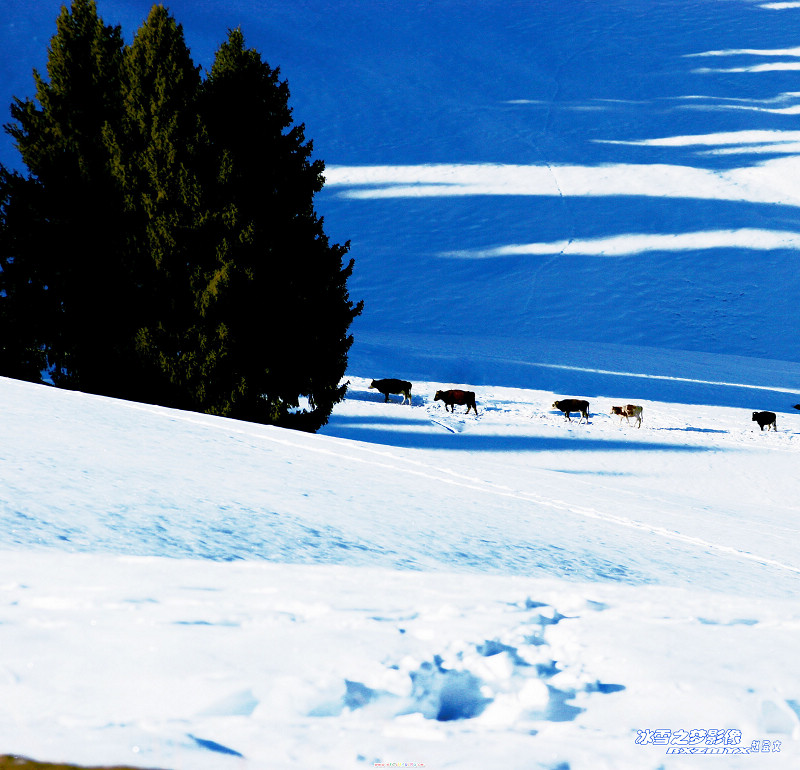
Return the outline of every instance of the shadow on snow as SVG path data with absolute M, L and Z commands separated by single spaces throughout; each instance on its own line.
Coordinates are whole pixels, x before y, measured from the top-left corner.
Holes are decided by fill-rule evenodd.
M 459 432 L 438 432 L 430 421 L 418 419 L 378 418 L 363 419 L 355 417 L 333 416 L 322 432 L 326 435 L 356 441 L 393 447 L 487 452 L 602 451 L 644 451 L 697 452 L 710 451 L 706 447 L 685 445 L 680 443 L 649 441 L 632 441 L 583 437 L 575 434 L 551 437 L 532 436 L 482 435 Z M 429 427 L 430 431 L 419 429 Z M 408 426 L 404 431 L 401 426 Z

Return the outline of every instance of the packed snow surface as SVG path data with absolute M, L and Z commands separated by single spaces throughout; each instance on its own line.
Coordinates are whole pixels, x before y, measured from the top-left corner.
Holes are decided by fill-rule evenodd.
M 460 768 L 689 768 L 701 760 L 685 752 L 726 752 L 725 768 L 790 768 L 800 762 L 800 673 L 795 663 L 800 611 L 796 470 L 800 451 L 800 413 L 778 413 L 777 431 L 761 432 L 746 408 L 644 401 L 641 429 L 609 413 L 623 399 L 578 392 L 592 403 L 588 424 L 551 408 L 557 392 L 477 385 L 478 417 L 433 401 L 435 391 L 464 383 L 413 381 L 411 406 L 370 389 L 371 378 L 352 377 L 348 396 L 319 436 L 0 380 L 6 437 L 0 470 L 3 555 L 0 570 L 0 747 L 42 759 L 177 769 L 367 767 L 393 762 Z

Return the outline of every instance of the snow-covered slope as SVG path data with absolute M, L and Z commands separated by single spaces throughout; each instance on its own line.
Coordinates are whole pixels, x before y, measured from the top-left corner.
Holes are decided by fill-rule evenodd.
M 800 753 L 800 683 L 794 662 L 800 618 L 796 467 L 800 445 L 800 414 L 779 414 L 777 432 L 761 433 L 746 409 L 645 401 L 641 430 L 608 415 L 614 399 L 593 398 L 590 424 L 568 423 L 550 407 L 556 393 L 499 386 L 476 386 L 479 416 L 446 413 L 433 391 L 454 383 L 413 382 L 413 405 L 386 404 L 365 379 L 352 377 L 350 393 L 322 434 L 316 436 L 1 380 L 5 434 L 0 472 L 3 555 L 0 575 L 0 749 L 47 759 L 171 768 L 355 768 L 393 761 L 465 768 L 688 768 L 678 750 L 726 751 L 725 768 L 795 767 Z M 738 756 L 756 741 L 769 757 Z
M 391 762 L 430 767 L 572 770 L 683 770 L 708 760 L 683 754 L 726 752 L 712 761 L 726 768 L 796 768 L 800 759 L 800 681 L 794 659 L 800 625 L 797 468 L 800 440 L 798 330 L 798 50 L 799 4 L 727 0 L 578 0 L 556 3 L 379 2 L 205 3 L 170 2 L 200 63 L 206 67 L 226 28 L 242 24 L 247 40 L 289 79 L 295 111 L 329 170 L 318 205 L 333 240 L 352 240 L 352 297 L 367 300 L 350 359 L 348 398 L 315 436 L 0 380 L 5 438 L 0 449 L 0 750 L 47 759 L 194 770 L 372 767 Z M 12 1 L 0 21 L 0 103 L 31 92 L 30 68 L 42 66 L 61 0 Z M 100 13 L 130 35 L 147 13 L 150 0 L 100 0 Z M 434 392 L 453 385 L 476 391 L 480 416 L 446 415 Z M 414 405 L 385 404 L 368 383 L 386 375 L 413 380 Z M 590 399 L 590 424 L 566 423 L 550 404 L 562 395 Z M 610 416 L 612 404 L 643 404 L 641 430 Z M 759 432 L 751 411 L 776 411 L 778 432 Z M 0 161 L 17 164 L 6 139 Z

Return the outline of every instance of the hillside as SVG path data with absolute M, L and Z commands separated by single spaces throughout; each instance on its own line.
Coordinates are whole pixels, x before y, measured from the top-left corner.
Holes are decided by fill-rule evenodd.
M 746 409 L 646 401 L 640 430 L 609 415 L 611 400 L 594 399 L 590 424 L 568 423 L 549 406 L 557 394 L 496 386 L 476 387 L 479 415 L 449 414 L 431 396 L 446 383 L 413 382 L 413 405 L 388 404 L 357 377 L 323 435 L 310 435 L 2 380 L 6 435 L 0 472 L 3 557 L 0 572 L 0 748 L 42 760 L 206 770 L 370 767 L 379 762 L 423 762 L 425 767 L 600 768 L 683 769 L 679 748 L 726 752 L 725 768 L 752 768 L 754 742 L 773 768 L 795 767 L 800 735 L 800 681 L 794 673 L 800 566 L 797 557 L 796 467 L 800 443 L 800 414 L 779 414 L 777 432 L 760 432 Z
M 247 38 L 289 81 L 295 113 L 328 169 L 318 206 L 332 241 L 352 241 L 352 298 L 367 303 L 353 330 L 348 396 L 317 436 L 0 379 L 5 439 L 0 446 L 0 750 L 45 761 L 180 770 L 269 770 L 367 768 L 394 762 L 431 768 L 546 770 L 692 770 L 707 761 L 685 753 L 726 753 L 712 762 L 729 770 L 797 768 L 800 757 L 798 486 L 800 359 L 798 355 L 798 102 L 800 3 L 748 0 L 574 0 L 564 3 L 379 2 L 203 3 L 175 0 L 168 7 L 182 23 L 196 60 L 207 67 L 227 28 L 241 25 Z M 61 0 L 11 1 L 0 27 L 0 105 L 32 92 L 31 67 L 42 67 Z M 99 0 L 100 15 L 130 36 L 149 9 L 149 0 Z M 447 414 L 433 394 L 451 386 L 476 391 L 479 415 Z M 388 404 L 368 385 L 381 376 L 413 381 L 413 405 Z M 567 423 L 550 405 L 563 396 L 590 400 L 590 424 Z M 610 415 L 613 404 L 643 405 L 641 430 Z M 754 410 L 776 411 L 778 431 L 761 432 L 750 417 Z M 16 165 L 12 147 L 2 139 L 0 162 Z

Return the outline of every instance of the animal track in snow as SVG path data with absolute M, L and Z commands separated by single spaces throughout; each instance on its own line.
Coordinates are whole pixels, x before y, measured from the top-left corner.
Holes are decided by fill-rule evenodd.
M 312 715 L 328 715 L 345 710 L 371 710 L 384 715 L 388 712 L 395 716 L 418 713 L 427 719 L 443 722 L 479 718 L 490 724 L 504 724 L 542 721 L 561 722 L 574 720 L 585 709 L 569 703 L 580 693 L 614 693 L 625 689 L 624 685 L 603 683 L 583 672 L 570 671 L 563 684 L 558 682 L 559 675 L 565 673 L 546 637 L 548 628 L 568 618 L 551 606 L 529 600 L 511 605 L 517 610 L 527 614 L 526 619 L 494 638 L 478 642 L 455 641 L 446 646 L 445 651 L 421 660 L 410 656 L 386 666 L 396 674 L 393 678 L 394 688 L 372 687 L 366 683 L 349 680 L 345 681 L 345 693 L 337 704 L 315 709 Z

